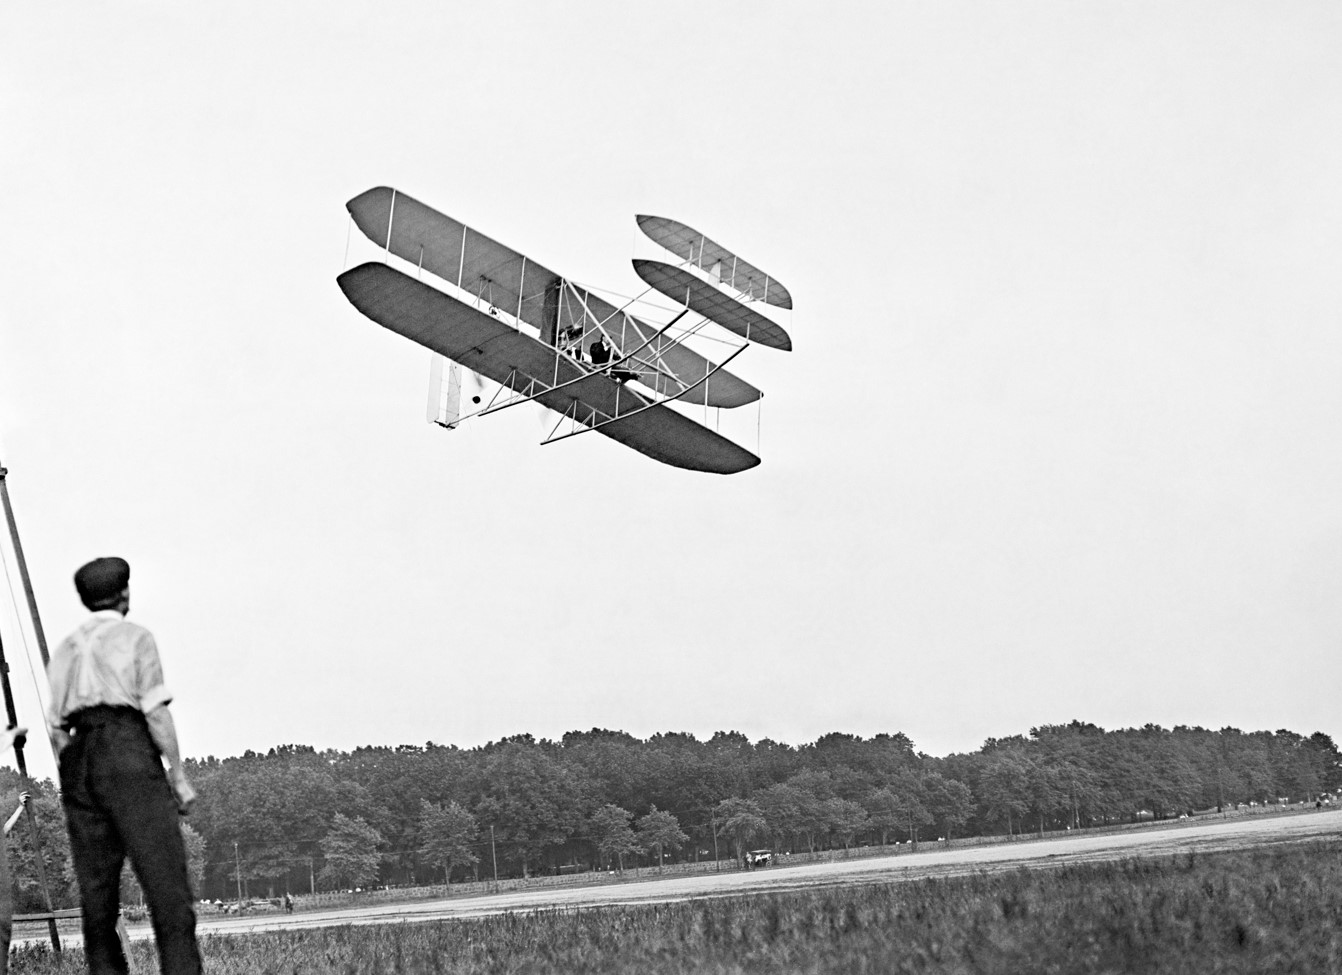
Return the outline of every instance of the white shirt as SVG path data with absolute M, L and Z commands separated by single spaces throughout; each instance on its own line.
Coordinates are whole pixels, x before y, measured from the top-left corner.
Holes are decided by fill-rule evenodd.
M 171 701 L 172 696 L 164 685 L 162 668 L 154 638 L 146 628 L 126 621 L 115 609 L 97 612 L 61 643 L 50 659 L 47 669 L 51 692 L 48 722 L 54 729 L 66 726 L 70 715 L 84 708 L 98 705 L 131 706 L 146 714 Z

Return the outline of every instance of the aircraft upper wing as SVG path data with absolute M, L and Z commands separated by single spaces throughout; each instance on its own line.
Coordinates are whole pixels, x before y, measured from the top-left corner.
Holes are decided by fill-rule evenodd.
M 758 466 L 760 458 L 664 405 L 656 405 L 603 373 L 591 372 L 557 350 L 513 328 L 494 317 L 380 262 L 361 264 L 336 279 L 351 304 L 371 320 L 505 386 L 520 390 L 532 378 L 547 386 L 568 385 L 536 395 L 537 402 L 564 415 L 577 407 L 577 419 L 590 425 L 602 422 L 591 410 L 617 419 L 597 427 L 597 432 L 669 465 L 693 470 L 728 474 Z
M 790 293 L 775 279 L 693 228 L 672 219 L 638 214 L 636 221 L 646 236 L 684 261 L 688 261 L 739 292 L 772 305 L 786 309 L 793 308 Z
M 484 303 L 511 313 L 539 330 L 545 327 L 545 296 L 559 288 L 562 277 L 523 255 L 412 198 L 389 187 L 375 187 L 350 200 L 346 205 L 356 225 L 370 240 L 398 256 L 477 296 Z
M 351 199 L 346 206 L 356 225 L 367 238 L 401 258 L 478 297 L 481 302 L 506 311 L 538 330 L 546 344 L 552 343 L 554 328 L 585 323 L 583 301 L 622 353 L 643 346 L 657 330 L 516 251 L 401 192 L 385 186 L 373 188 Z M 639 356 L 646 361 L 656 361 L 662 372 L 639 378 L 661 395 L 675 396 L 713 370 L 713 364 L 686 346 L 655 338 Z M 684 396 L 685 402 L 729 409 L 759 400 L 760 390 L 722 369 Z M 574 291 L 582 295 L 582 302 L 574 301 Z

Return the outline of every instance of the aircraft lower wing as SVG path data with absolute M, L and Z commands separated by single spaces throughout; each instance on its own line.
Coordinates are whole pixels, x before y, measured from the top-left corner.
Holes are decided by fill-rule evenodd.
M 749 469 L 761 463 L 757 456 L 666 406 L 654 403 L 600 372 L 592 371 L 551 347 L 507 325 L 496 318 L 384 264 L 374 262 L 361 265 L 341 274 L 337 280 L 346 297 L 360 312 L 377 323 L 476 372 L 521 393 L 525 387 L 537 402 L 558 413 L 573 415 L 602 434 L 668 465 L 699 471 L 727 474 Z
M 757 344 L 789 351 L 793 346 L 786 331 L 772 320 L 717 289 L 682 268 L 659 261 L 636 259 L 632 262 L 636 272 L 648 285 L 700 315 Z

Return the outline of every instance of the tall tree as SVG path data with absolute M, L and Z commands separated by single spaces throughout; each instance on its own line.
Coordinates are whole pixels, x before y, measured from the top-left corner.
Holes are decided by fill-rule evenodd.
M 1026 793 L 1030 807 L 1036 813 L 1039 836 L 1043 837 L 1045 826 L 1045 819 L 1065 807 L 1067 800 L 1067 793 L 1056 768 L 1048 764 L 1042 763 L 1026 762 Z
M 731 797 L 721 801 L 714 809 L 714 816 L 720 835 L 724 835 L 732 841 L 738 861 L 743 861 L 747 845 L 752 839 L 767 832 L 767 822 L 759 806 L 753 801 L 738 797 Z
M 828 822 L 825 811 L 825 800 L 834 797 L 833 783 L 828 773 L 807 769 L 789 778 L 785 784 L 795 791 L 797 826 L 806 837 L 809 852 L 815 852 L 816 837 L 828 831 Z
M 899 829 L 903 824 L 903 810 L 898 798 L 889 786 L 869 791 L 862 801 L 867 812 L 870 826 L 879 832 L 881 845 L 887 845 L 890 832 Z
M 658 858 L 658 872 L 662 872 L 664 849 L 676 850 L 690 838 L 681 830 L 675 816 L 668 811 L 660 811 L 654 804 L 649 812 L 637 821 L 637 834 L 639 844 L 645 849 L 650 851 L 655 850 Z
M 320 843 L 325 862 L 320 874 L 324 887 L 368 887 L 377 880 L 380 857 L 378 849 L 384 842 L 381 834 L 362 819 L 351 819 L 337 812 L 326 836 Z
M 1026 765 L 1012 754 L 998 754 L 993 757 L 982 778 L 979 791 L 979 797 L 988 816 L 995 819 L 1005 819 L 1009 835 L 1013 835 L 1013 821 L 1023 815 L 1028 809 L 1028 782 Z
M 912 773 L 900 773 L 890 787 L 895 796 L 901 822 L 907 829 L 910 842 L 917 848 L 919 827 L 932 823 L 933 819 L 926 807 L 926 792 L 920 779 Z
M 923 783 L 927 798 L 927 808 L 934 821 L 941 824 L 942 837 L 949 844 L 953 831 L 969 819 L 972 814 L 972 794 L 968 786 L 958 780 L 946 778 L 933 771 L 926 776 Z
M 192 891 L 199 897 L 203 886 L 205 872 L 207 851 L 204 838 L 185 821 L 180 824 L 187 855 L 188 876 Z
M 478 826 L 471 813 L 455 801 L 445 806 L 422 799 L 419 826 L 420 850 L 429 862 L 441 865 L 444 870 L 444 884 L 450 884 L 451 871 L 458 865 L 467 866 L 478 863 L 479 858 L 472 850 L 478 839 Z
M 488 749 L 479 775 L 484 795 L 474 809 L 481 826 L 496 825 L 498 843 L 520 862 L 524 877 L 529 876 L 532 865 L 548 850 L 556 848 L 570 837 L 581 820 L 578 785 L 571 771 L 552 754 L 555 749 L 526 740 L 512 739 Z
M 1307 758 L 1317 777 L 1318 783 L 1318 791 L 1332 792 L 1342 785 L 1342 755 L 1329 735 L 1322 732 L 1314 732 L 1307 740 Z
M 856 833 L 867 825 L 868 815 L 864 807 L 855 801 L 835 797 L 825 801 L 825 811 L 829 831 L 837 837 L 847 851 L 850 847 Z
M 814 804 L 814 797 L 787 783 L 777 783 L 754 793 L 753 798 L 762 811 L 776 845 L 781 846 L 784 836 L 791 840 L 805 832 L 805 818 L 802 810 L 808 800 Z
M 624 856 L 638 851 L 639 846 L 630 822 L 632 814 L 626 810 L 613 804 L 606 804 L 595 811 L 589 821 L 594 843 L 604 862 L 608 865 L 614 860 L 622 874 Z

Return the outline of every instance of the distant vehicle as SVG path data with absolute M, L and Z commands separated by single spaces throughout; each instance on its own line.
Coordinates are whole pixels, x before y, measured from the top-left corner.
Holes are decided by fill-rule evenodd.
M 755 850 L 747 852 L 745 856 L 746 862 L 748 866 L 767 866 L 771 861 L 773 855 L 771 850 L 763 849 L 765 850 Z

